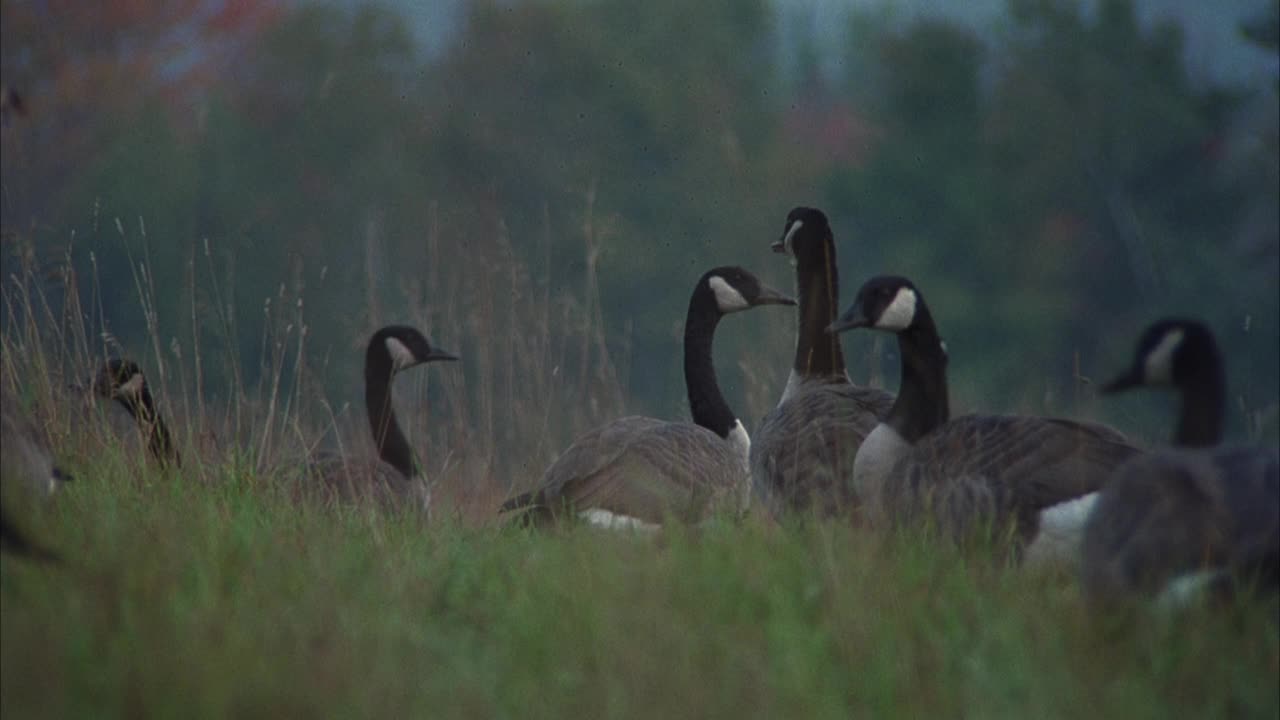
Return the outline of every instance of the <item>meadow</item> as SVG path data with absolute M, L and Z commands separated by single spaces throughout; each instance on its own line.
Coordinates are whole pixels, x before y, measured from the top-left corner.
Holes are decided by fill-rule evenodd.
M 79 297 L 74 281 L 48 291 L 36 266 L 26 266 L 6 299 L 2 382 L 47 429 L 61 464 L 77 478 L 46 506 L 30 508 L 22 524 L 63 559 L 54 565 L 0 555 L 0 712 L 6 717 L 996 717 L 1275 717 L 1280 715 L 1280 614 L 1273 599 L 1252 599 L 1227 607 L 1097 609 L 1086 605 L 1070 571 L 1020 569 L 983 548 L 951 549 L 915 535 L 880 537 L 838 522 L 772 522 L 759 517 L 649 536 L 572 527 L 544 534 L 501 525 L 493 510 L 512 485 L 527 485 L 574 431 L 612 416 L 629 404 L 608 360 L 589 296 L 562 322 L 526 322 L 524 335 L 478 334 L 436 320 L 435 333 L 499 360 L 463 379 L 435 367 L 404 374 L 397 400 L 426 470 L 440 482 L 432 517 L 297 498 L 298 454 L 337 439 L 345 453 L 372 453 L 361 411 L 332 399 L 289 348 L 307 320 L 266 326 L 260 379 L 213 397 L 196 380 L 218 356 L 157 337 L 141 354 L 183 456 L 183 466 L 168 471 L 154 463 L 117 406 L 86 397 L 83 381 L 100 357 L 124 351 L 76 318 L 93 318 L 96 299 Z M 750 386 L 734 388 L 752 410 L 778 391 L 758 359 L 741 361 Z M 531 317 L 570 307 L 519 288 Z M 558 372 L 557 354 L 583 353 L 576 372 Z M 146 271 L 137 278 L 142 313 L 148 313 Z M 770 322 L 785 349 L 788 317 Z

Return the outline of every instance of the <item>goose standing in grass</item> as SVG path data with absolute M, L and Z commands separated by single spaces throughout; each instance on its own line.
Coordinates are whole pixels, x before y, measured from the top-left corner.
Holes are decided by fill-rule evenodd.
M 54 464 L 49 446 L 44 435 L 31 420 L 10 406 L 6 398 L 0 395 L 0 546 L 9 552 L 47 560 L 55 559 L 54 555 L 28 539 L 17 521 L 17 517 L 52 495 L 71 478 Z
M 111 359 L 104 363 L 92 383 L 94 393 L 100 397 L 117 401 L 129 414 L 145 439 L 148 451 L 161 466 L 181 465 L 180 455 L 174 446 L 169 428 L 159 413 L 149 386 L 141 369 L 135 361 L 124 359 Z
M 846 512 L 856 504 L 852 483 L 853 462 L 859 446 L 893 404 L 893 396 L 883 391 L 854 385 L 848 376 L 839 339 L 825 331 L 837 316 L 839 294 L 835 242 L 827 218 L 820 210 L 800 207 L 789 212 L 782 238 L 771 246 L 775 252 L 789 254 L 796 273 L 799 323 L 794 362 L 780 403 L 762 419 L 751 453 L 752 476 L 757 495 L 775 516 L 785 511 L 809 511 L 825 517 Z
M 1083 549 L 1083 584 L 1087 594 L 1100 600 L 1135 593 L 1161 593 L 1168 602 L 1180 602 L 1206 586 L 1229 591 L 1235 582 L 1255 583 L 1272 590 L 1280 588 L 1280 453 L 1275 448 L 1217 447 L 1222 440 L 1226 399 L 1224 371 L 1217 345 L 1209 328 L 1194 320 L 1175 318 L 1154 323 L 1142 334 L 1132 367 L 1102 389 L 1110 394 L 1138 387 L 1173 387 L 1182 398 L 1172 448 L 1130 460 L 1118 469 L 1100 495 L 1086 528 Z
M 684 377 L 694 424 L 636 416 L 624 417 L 579 436 L 546 471 L 537 490 L 508 500 L 500 509 L 504 512 L 521 512 L 520 521 L 539 527 L 572 515 L 602 527 L 655 529 L 669 519 L 693 524 L 717 513 L 741 515 L 750 503 L 748 460 L 750 443 L 746 430 L 726 402 L 719 388 L 712 357 L 712 341 L 719 322 L 724 315 L 763 305 L 794 305 L 795 301 L 762 284 L 755 276 L 740 267 L 719 267 L 705 273 L 696 284 L 689 303 L 684 334 Z
M 891 411 L 862 444 L 854 464 L 854 483 L 871 519 L 880 523 L 931 522 L 945 535 L 960 541 L 974 533 L 1014 531 L 1015 548 L 1026 549 L 1028 559 L 1061 560 L 1076 558 L 1083 524 L 1095 492 L 1118 465 L 1140 453 L 1122 435 L 1104 426 L 1062 419 L 1007 415 L 969 415 L 950 419 L 946 372 L 947 354 L 924 298 L 909 280 L 899 277 L 875 277 L 862 286 L 852 306 L 831 328 L 832 333 L 862 327 L 896 333 L 901 359 L 900 390 Z
M 457 356 L 434 345 L 420 332 L 411 326 L 391 325 L 380 328 L 372 335 L 367 346 L 364 365 L 365 399 L 368 420 L 378 457 L 363 468 L 361 459 L 335 454 L 326 454 L 313 458 L 307 472 L 332 495 L 349 500 L 373 499 L 385 506 L 397 506 L 408 500 L 415 509 L 427 513 L 431 506 L 431 489 L 400 426 L 392 401 L 391 385 L 397 373 L 424 363 L 459 360 Z

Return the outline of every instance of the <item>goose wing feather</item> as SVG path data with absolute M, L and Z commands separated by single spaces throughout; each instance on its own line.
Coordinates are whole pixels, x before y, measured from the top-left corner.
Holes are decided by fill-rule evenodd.
M 1119 433 L 1104 426 L 1059 419 L 1018 416 L 987 416 L 969 415 L 953 419 L 916 443 L 914 451 L 895 466 L 885 499 L 898 514 L 915 511 L 923 500 L 931 504 L 941 524 L 955 531 L 970 527 L 975 522 L 1001 522 L 1016 519 L 1024 533 L 1034 533 L 1039 511 L 1099 489 L 1116 467 L 1140 452 Z
M 756 494 L 774 515 L 786 510 L 816 509 L 822 515 L 834 514 L 850 505 L 853 499 L 852 476 L 854 458 L 861 443 L 893 405 L 893 396 L 884 391 L 856 386 L 845 382 L 807 382 L 793 395 L 765 416 L 755 436 L 751 451 L 751 471 Z
M 1258 573 L 1264 583 L 1275 585 L 1280 561 L 1280 462 L 1276 451 L 1225 448 L 1212 451 L 1169 450 L 1133 459 L 1118 469 L 1102 494 L 1087 524 L 1083 549 L 1083 580 L 1087 592 L 1096 597 L 1116 596 L 1134 590 L 1150 592 L 1179 575 L 1205 568 L 1227 568 L 1246 573 Z
M 335 451 L 319 450 L 309 454 L 303 470 L 305 476 L 301 485 L 304 494 L 315 495 L 328 502 L 354 502 L 371 501 L 382 507 L 389 508 L 402 504 L 405 499 L 413 493 L 414 482 L 422 482 L 421 478 L 405 478 L 394 467 L 378 458 L 349 456 Z
M 746 482 L 745 469 L 729 444 L 706 428 L 686 423 L 675 423 L 631 415 L 582 434 L 546 471 L 538 490 L 504 504 L 504 510 L 538 507 L 553 517 L 566 506 L 579 510 L 599 509 L 653 523 L 660 523 L 670 517 L 687 522 L 699 520 L 709 512 L 729 509 L 729 500 L 739 495 L 738 487 Z

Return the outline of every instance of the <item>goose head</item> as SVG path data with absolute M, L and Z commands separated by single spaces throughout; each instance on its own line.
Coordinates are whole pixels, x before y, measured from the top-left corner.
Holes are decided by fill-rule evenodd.
M 93 392 L 102 398 L 119 400 L 128 403 L 139 403 L 147 389 L 145 377 L 137 363 L 131 360 L 111 359 L 104 363 L 92 383 Z
M 366 357 L 368 367 L 387 368 L 393 373 L 424 363 L 438 361 L 457 361 L 458 356 L 433 345 L 425 336 L 413 327 L 393 325 L 380 328 L 370 340 Z
M 826 214 L 815 208 L 797 207 L 789 212 L 781 238 L 770 245 L 773 252 L 789 255 L 793 264 L 798 264 L 806 260 L 827 261 L 826 249 L 833 241 L 832 233 Z
M 713 269 L 704 274 L 698 285 L 700 294 L 709 292 L 717 311 L 721 316 L 763 305 L 775 304 L 780 305 L 796 305 L 796 300 L 764 284 L 752 273 L 740 267 L 732 266 L 725 266 Z
M 1140 337 L 1134 358 L 1128 369 L 1101 388 L 1102 393 L 1111 394 L 1141 386 L 1181 386 L 1220 372 L 1221 361 L 1216 343 L 1210 330 L 1201 322 L 1184 318 L 1166 318 L 1149 326 Z
M 855 328 L 870 328 L 896 333 L 905 332 L 915 327 L 924 316 L 923 304 L 919 292 L 908 279 L 896 276 L 878 276 L 867 281 L 860 289 L 852 305 L 834 322 L 826 330 L 832 334 Z

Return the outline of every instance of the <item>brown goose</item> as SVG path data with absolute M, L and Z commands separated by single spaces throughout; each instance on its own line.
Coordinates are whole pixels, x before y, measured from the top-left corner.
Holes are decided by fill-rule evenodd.
M 1116 466 L 1139 453 L 1122 435 L 1104 426 L 1062 419 L 1011 415 L 950 417 L 946 375 L 947 354 L 924 298 L 908 279 L 882 275 L 865 282 L 849 310 L 831 328 L 832 332 L 863 327 L 893 332 L 897 335 L 902 364 L 900 390 L 892 409 L 864 442 L 854 463 L 854 483 L 871 520 L 888 523 L 931 521 L 946 535 L 958 540 L 981 531 L 1002 532 L 1012 524 L 1016 546 L 1045 559 L 1074 556 L 1092 496 Z
M 789 511 L 804 511 L 826 516 L 847 512 L 855 503 L 852 479 L 854 458 L 864 438 L 893 404 L 892 394 L 855 385 L 848 378 L 839 338 L 824 331 L 838 313 L 838 277 L 834 236 L 825 215 L 820 210 L 798 207 L 789 212 L 782 238 L 771 246 L 775 252 L 788 254 L 796 272 L 799 323 L 795 359 L 780 403 L 762 419 L 751 453 L 752 478 L 757 495 L 774 515 Z
M 162 466 L 181 466 L 180 456 L 175 447 L 167 425 L 159 412 L 143 372 L 135 361 L 124 359 L 112 359 L 103 364 L 92 384 L 93 390 L 99 397 L 116 400 L 132 417 L 145 440 L 149 453 Z
M 1142 335 L 1131 368 L 1103 388 L 1109 394 L 1143 386 L 1175 388 L 1182 400 L 1172 448 L 1136 458 L 1121 466 L 1101 493 L 1084 532 L 1082 578 L 1086 594 L 1096 599 L 1111 599 L 1132 593 L 1160 593 L 1169 602 L 1180 603 L 1205 586 L 1226 591 L 1239 582 L 1258 584 L 1272 590 L 1280 589 L 1280 453 L 1275 448 L 1221 447 L 1226 399 L 1224 372 L 1218 348 L 1210 329 L 1198 321 L 1173 317 L 1153 324 Z
M 705 273 L 696 284 L 689 303 L 684 336 L 684 362 L 686 385 L 694 424 L 636 416 L 621 418 L 579 436 L 546 471 L 537 490 L 508 500 L 500 509 L 505 512 L 521 511 L 520 521 L 541 526 L 571 516 L 602 527 L 655 529 L 668 520 L 694 523 L 720 512 L 736 515 L 745 512 L 751 496 L 747 462 L 750 443 L 746 431 L 721 394 L 712 359 L 712 343 L 716 327 L 724 315 L 767 304 L 795 304 L 793 300 L 760 283 L 754 275 L 739 267 L 719 267 Z
M 314 457 L 307 471 L 331 494 L 343 499 L 373 499 L 386 505 L 401 504 L 406 496 L 414 508 L 426 512 L 430 509 L 431 488 L 415 460 L 413 451 L 400 426 L 394 410 L 390 388 L 395 375 L 402 370 L 429 362 L 456 361 L 458 357 L 433 345 L 424 335 L 413 327 L 392 325 L 376 330 L 367 345 L 364 370 L 366 410 L 379 462 L 366 462 L 336 454 L 325 454 Z
M 9 552 L 43 560 L 55 560 L 56 556 L 29 539 L 16 519 L 22 512 L 47 499 L 71 478 L 54 464 L 48 443 L 44 435 L 30 420 L 11 405 L 6 397 L 0 394 L 0 547 Z

